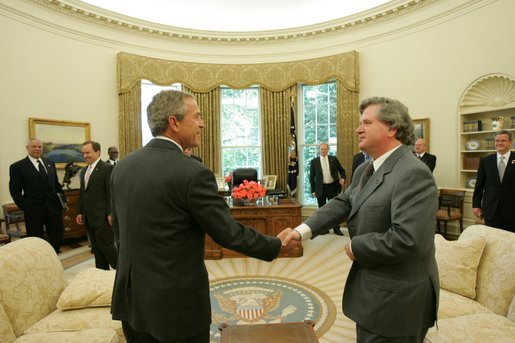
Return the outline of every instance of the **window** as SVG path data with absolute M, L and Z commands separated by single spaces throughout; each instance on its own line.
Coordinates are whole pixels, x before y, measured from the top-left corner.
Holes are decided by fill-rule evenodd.
M 141 85 L 141 117 L 142 139 L 142 146 L 145 146 L 153 137 L 149 128 L 147 120 L 147 108 L 151 101 L 154 95 L 158 93 L 163 90 L 170 89 L 177 90 L 181 90 L 182 87 L 181 84 L 174 84 L 170 86 L 162 86 L 156 85 L 146 80 L 142 80 Z
M 301 202 L 305 205 L 316 205 L 317 201 L 312 195 L 309 181 L 310 165 L 311 160 L 319 155 L 319 144 L 325 142 L 329 144 L 330 148 L 329 154 L 335 155 L 337 139 L 336 134 L 336 121 L 337 95 L 336 82 L 332 81 L 324 84 L 311 86 L 307 85 L 302 85 L 300 94 L 302 98 L 300 102 L 299 111 L 301 114 L 301 132 L 299 146 L 299 164 L 300 180 L 304 180 L 298 184 L 303 186 L 299 195 Z
M 259 103 L 259 87 L 253 87 L 239 90 L 222 87 L 221 92 L 221 135 L 222 171 L 223 175 L 227 175 L 230 171 L 236 168 L 256 168 L 260 177 L 261 173 L 261 129 Z

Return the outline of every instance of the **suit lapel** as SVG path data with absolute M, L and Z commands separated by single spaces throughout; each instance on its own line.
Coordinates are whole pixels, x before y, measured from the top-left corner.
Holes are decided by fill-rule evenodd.
M 383 183 L 385 175 L 389 174 L 392 170 L 397 161 L 405 152 L 407 148 L 404 146 L 400 146 L 394 153 L 388 157 L 378 170 L 375 171 L 368 181 L 363 189 L 359 191 L 355 198 L 349 217 L 350 218 L 357 212 L 363 204 L 376 190 L 379 186 Z M 372 159 L 370 161 L 366 163 L 372 163 Z

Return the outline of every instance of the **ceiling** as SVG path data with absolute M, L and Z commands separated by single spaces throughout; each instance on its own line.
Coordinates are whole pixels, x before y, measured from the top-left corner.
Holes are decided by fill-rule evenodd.
M 338 19 L 362 12 L 392 1 L 393 0 L 252 0 L 191 0 L 185 1 L 169 0 L 83 0 L 80 1 L 103 9 L 139 19 L 164 25 L 189 29 L 215 31 L 237 32 L 278 30 L 312 25 Z

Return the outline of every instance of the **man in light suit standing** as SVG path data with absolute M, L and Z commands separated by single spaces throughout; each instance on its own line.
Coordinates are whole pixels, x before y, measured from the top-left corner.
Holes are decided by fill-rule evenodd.
M 317 200 L 319 208 L 325 205 L 327 201 L 335 197 L 341 190 L 345 183 L 346 175 L 345 171 L 338 160 L 335 156 L 328 155 L 329 149 L 329 145 L 326 143 L 321 143 L 319 147 L 320 151 L 320 155 L 317 157 L 312 159 L 310 165 L 310 171 L 309 180 L 312 194 Z M 332 228 L 335 234 L 342 236 L 343 234 L 340 230 L 339 223 Z
M 80 176 L 80 195 L 78 205 L 78 213 L 76 217 L 76 222 L 80 225 L 85 225 L 91 242 L 91 249 L 95 257 L 95 266 L 99 269 L 109 270 L 110 266 L 116 268 L 117 253 L 114 244 L 114 235 L 111 226 L 111 208 L 110 185 L 110 178 L 113 166 L 101 160 L 100 157 L 101 148 L 99 143 L 94 141 L 88 141 L 83 143 L 82 148 L 82 155 L 88 167 L 82 169 Z
M 343 299 L 343 311 L 345 315 L 355 321 L 358 342 L 422 342 L 429 328 L 433 326 L 436 319 L 439 293 L 439 280 L 435 256 L 434 236 L 438 197 L 434 179 L 429 169 L 418 160 L 407 146 L 414 141 L 413 124 L 406 107 L 396 100 L 375 97 L 363 100 L 360 106 L 361 120 L 357 130 L 360 149 L 370 155 L 373 160 L 362 164 L 357 170 L 350 187 L 333 199 L 294 230 L 286 229 L 289 233 L 282 243 L 286 244 L 291 240 L 309 239 L 321 233 L 336 223 L 347 220 L 351 241 L 344 246 L 347 255 L 353 262 L 346 282 Z
M 128 342 L 163 342 L 208 343 L 210 335 L 211 312 L 208 275 L 204 261 L 204 241 L 206 232 L 219 245 L 253 257 L 269 261 L 277 257 L 281 248 L 281 241 L 277 238 L 264 235 L 233 220 L 230 210 L 223 198 L 219 194 L 215 176 L 212 171 L 194 159 L 184 155 L 183 149 L 198 146 L 204 124 L 195 98 L 190 94 L 173 90 L 166 90 L 155 95 L 147 109 L 148 122 L 154 138 L 144 147 L 135 151 L 122 159 L 113 170 L 112 180 L 113 224 L 119 254 L 111 307 L 113 318 L 122 321 L 123 329 Z
M 55 164 L 51 161 L 42 157 L 43 149 L 42 142 L 38 139 L 30 139 L 27 143 L 26 148 L 28 153 L 27 157 L 11 165 L 10 170 L 9 190 L 12 197 L 18 208 L 24 211 L 25 223 L 28 236 L 44 238 L 44 232 L 46 232 L 49 242 L 57 253 L 59 253 L 64 231 L 64 225 L 62 212 L 63 208 L 58 197 L 58 193 L 62 195 L 63 193 L 62 187 L 58 180 Z
M 515 233 L 515 154 L 510 151 L 512 144 L 512 132 L 503 130 L 494 134 L 495 142 L 497 153 L 483 158 L 480 160 L 475 187 L 473 195 L 473 212 L 479 218 L 484 218 L 486 225 L 510 231 Z

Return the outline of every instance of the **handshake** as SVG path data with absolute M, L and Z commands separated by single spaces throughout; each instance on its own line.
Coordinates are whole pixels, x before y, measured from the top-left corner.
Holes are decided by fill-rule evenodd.
M 288 255 L 292 251 L 301 248 L 301 236 L 299 232 L 291 229 L 292 228 L 286 228 L 276 236 L 282 241 L 281 255 L 285 254 Z

